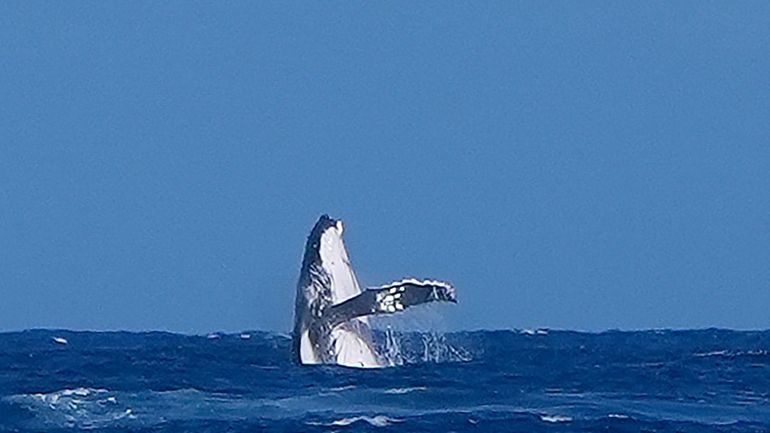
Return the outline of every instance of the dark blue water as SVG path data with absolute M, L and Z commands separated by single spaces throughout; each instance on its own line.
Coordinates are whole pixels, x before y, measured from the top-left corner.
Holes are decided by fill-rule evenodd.
M 192 432 L 309 432 L 398 431 L 421 432 L 645 431 L 740 432 L 770 431 L 770 332 L 701 331 L 610 332 L 593 334 L 560 331 L 459 333 L 442 335 L 420 334 L 398 335 L 388 347 L 393 360 L 404 365 L 378 370 L 358 370 L 327 366 L 302 368 L 291 364 L 289 339 L 285 336 L 257 332 L 216 336 L 190 336 L 162 333 L 103 333 L 56 331 L 33 331 L 0 334 L 0 431 L 61 432 L 88 429 L 101 431 Z M 380 335 L 382 346 L 388 346 L 388 337 Z

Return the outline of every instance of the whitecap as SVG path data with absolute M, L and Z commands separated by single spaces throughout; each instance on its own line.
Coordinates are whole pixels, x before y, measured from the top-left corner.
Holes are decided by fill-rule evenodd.
M 356 422 L 364 421 L 375 427 L 384 427 L 392 424 L 393 423 L 401 422 L 402 420 L 392 418 L 382 415 L 377 415 L 373 417 L 361 416 L 349 418 L 344 418 L 334 421 L 329 425 L 334 426 L 346 426 L 352 424 Z
M 346 385 L 344 386 L 330 388 L 329 391 L 336 392 L 344 391 L 354 389 L 357 387 L 354 385 Z
M 572 418 L 568 416 L 558 415 L 541 415 L 540 418 L 543 421 L 552 423 L 571 422 Z
M 365 422 L 375 427 L 385 427 L 395 423 L 403 422 L 403 420 L 393 418 L 383 415 L 377 415 L 372 417 L 366 416 L 359 416 L 342 418 L 329 423 L 307 422 L 308 425 L 321 426 L 348 426 L 357 422 Z
M 99 394 L 108 392 L 104 389 L 100 389 L 80 387 L 72 389 L 65 389 L 49 393 L 43 393 L 31 394 L 32 397 L 48 403 L 57 403 L 61 398 L 68 397 L 72 398 L 79 397 L 86 397 L 92 394 Z
M 114 416 L 113 420 L 119 420 L 125 418 L 136 419 L 136 417 L 133 413 L 132 409 L 128 408 L 123 412 Z
M 105 389 L 81 387 L 64 389 L 48 393 L 21 394 L 4 397 L 4 401 L 23 407 L 32 412 L 37 420 L 46 426 L 89 428 L 99 428 L 108 426 L 117 421 L 136 418 L 131 409 L 124 404 L 120 404 L 114 392 Z
M 52 337 L 52 339 L 55 343 L 64 345 L 68 344 L 68 340 L 66 338 L 57 336 L 56 337 Z
M 427 390 L 427 387 L 423 386 L 418 386 L 416 387 L 394 388 L 388 389 L 383 392 L 386 394 L 404 394 L 417 391 L 422 391 Z
M 699 357 L 705 357 L 722 356 L 726 356 L 730 353 L 726 350 L 717 350 L 719 351 L 701 352 L 695 353 L 694 356 Z

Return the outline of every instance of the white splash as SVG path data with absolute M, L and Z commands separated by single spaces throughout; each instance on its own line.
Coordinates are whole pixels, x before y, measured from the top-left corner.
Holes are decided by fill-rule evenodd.
M 473 359 L 472 355 L 462 348 L 450 345 L 447 341 L 445 335 L 433 332 L 434 333 L 427 333 L 422 335 L 423 351 L 421 362 L 428 362 L 439 363 L 448 362 L 467 362 Z
M 401 344 L 399 340 L 390 326 L 388 326 L 385 332 L 386 339 L 385 340 L 385 345 L 383 353 L 384 358 L 385 358 L 390 366 L 404 365 L 404 357 L 402 353 Z

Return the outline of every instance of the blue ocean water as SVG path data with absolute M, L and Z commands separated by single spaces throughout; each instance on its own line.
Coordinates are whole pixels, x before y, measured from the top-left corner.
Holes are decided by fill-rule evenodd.
M 0 431 L 39 432 L 63 432 L 76 430 L 162 432 L 309 432 L 400 431 L 419 432 L 504 431 L 508 432 L 567 431 L 747 432 L 770 431 L 770 331 L 745 332 L 710 330 L 583 333 L 564 331 L 491 331 L 442 334 L 378 334 L 378 341 L 398 366 L 371 371 L 328 366 L 302 367 L 291 364 L 289 336 L 254 331 L 231 335 L 190 336 L 166 333 L 86 332 L 39 330 L 0 334 Z

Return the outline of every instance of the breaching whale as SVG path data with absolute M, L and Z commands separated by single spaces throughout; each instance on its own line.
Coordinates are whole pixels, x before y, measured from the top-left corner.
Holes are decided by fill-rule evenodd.
M 431 280 L 406 279 L 362 291 L 353 270 L 342 238 L 343 222 L 323 214 L 313 228 L 307 240 L 296 294 L 293 339 L 293 357 L 296 362 L 302 364 L 335 364 L 352 367 L 382 367 L 388 364 L 375 348 L 367 316 L 399 312 L 408 307 L 434 301 L 456 302 L 455 290 L 449 283 Z

